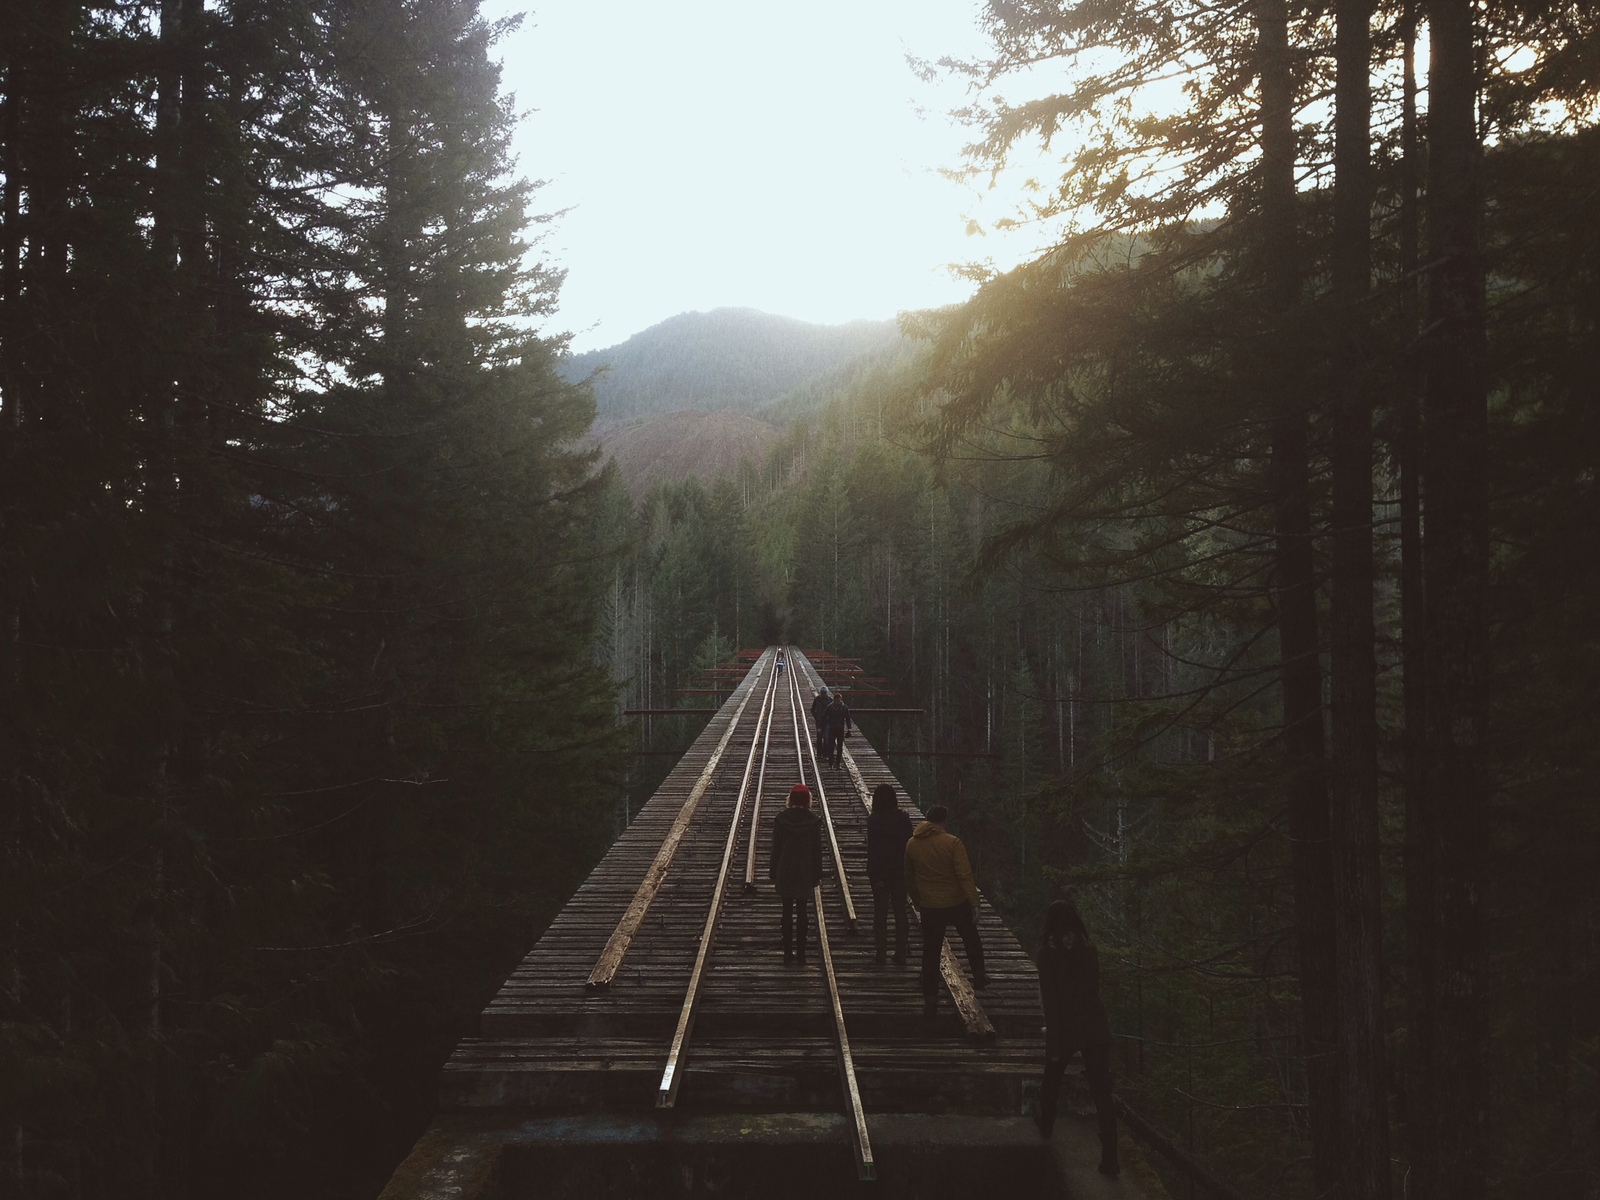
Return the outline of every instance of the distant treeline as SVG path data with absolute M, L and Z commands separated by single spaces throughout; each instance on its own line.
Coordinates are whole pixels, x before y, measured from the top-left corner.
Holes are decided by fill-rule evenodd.
M 613 726 L 614 686 L 592 656 L 596 605 L 609 571 L 597 529 L 615 485 L 572 447 L 592 422 L 593 401 L 556 374 L 557 346 L 528 331 L 553 309 L 559 275 L 528 256 L 532 192 L 507 172 L 513 114 L 490 56 L 499 33 L 462 0 L 23 1 L 7 6 L 0 43 L 0 1054 L 0 1194 L 28 1198 L 373 1197 L 431 1115 L 438 1064 L 603 847 L 624 761 Z

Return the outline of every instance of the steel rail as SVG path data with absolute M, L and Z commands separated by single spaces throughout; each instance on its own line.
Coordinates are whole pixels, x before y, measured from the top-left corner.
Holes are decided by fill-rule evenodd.
M 753 797 L 743 892 L 746 896 L 756 891 L 755 879 L 756 863 L 759 841 L 761 799 L 763 794 L 765 778 L 769 757 L 768 753 L 773 722 L 769 716 L 762 744 L 762 756 L 756 789 Z M 787 674 L 792 674 L 794 668 L 786 654 Z
M 960 1016 L 967 1036 L 978 1041 L 992 1041 L 996 1035 L 996 1030 L 957 960 L 948 936 L 942 943 L 940 957 L 940 971 L 953 1005 Z M 871 808 L 871 793 L 850 750 L 846 746 L 843 750 L 843 760 L 860 799 L 870 814 Z M 789 662 L 787 674 L 794 675 L 794 663 Z
M 853 936 L 858 932 L 857 917 L 824 786 L 816 761 L 813 743 L 797 705 L 799 686 L 791 663 L 785 674 L 789 677 L 789 700 L 795 731 L 797 756 L 803 783 L 805 779 L 805 761 L 809 756 L 812 767 L 811 773 L 816 793 L 821 804 L 824 823 L 827 830 L 846 916 L 848 932 Z
M 766 759 L 762 731 L 764 722 L 769 736 L 777 682 L 784 671 L 776 668 L 769 677 L 734 807 L 722 857 L 690 979 L 656 1098 L 657 1108 L 674 1107 L 705 977 L 727 891 L 728 878 L 741 825 L 742 812 L 758 749 L 762 749 L 763 778 Z M 782 651 L 775 663 L 783 664 Z
M 833 1019 L 836 1055 L 852 1127 L 858 1178 L 864 1181 L 876 1180 L 876 1167 L 847 1029 L 827 928 L 821 882 L 814 887 L 813 896 L 822 966 Z M 792 659 L 788 664 L 790 710 L 796 736 L 801 782 L 805 782 L 805 756 L 798 753 L 802 740 L 808 752 L 813 750 L 809 734 L 796 704 L 799 690 Z M 851 933 L 855 932 L 854 914 L 841 858 L 835 838 L 832 846 Z M 813 751 L 811 758 L 813 779 L 827 815 L 825 797 Z M 834 831 L 829 815 L 827 821 L 831 839 Z
M 829 995 L 834 1024 L 836 1053 L 852 1124 L 858 1179 L 875 1180 L 875 1162 L 845 1021 L 838 983 L 834 968 L 823 906 L 821 884 L 814 888 L 813 902 L 816 912 L 821 959 Z
M 599 991 L 609 988 L 667 874 L 691 820 L 713 778 L 722 755 L 732 737 L 755 690 L 753 685 L 743 698 L 676 817 L 629 905 L 601 953 L 586 982 L 587 989 Z M 758 660 L 753 672 L 763 669 L 762 660 Z

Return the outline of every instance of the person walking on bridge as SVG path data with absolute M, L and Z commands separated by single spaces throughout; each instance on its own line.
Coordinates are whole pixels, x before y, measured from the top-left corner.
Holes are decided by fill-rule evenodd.
M 1080 912 L 1072 901 L 1061 898 L 1047 907 L 1037 961 L 1042 1006 L 1046 1024 L 1046 1059 L 1035 1121 L 1043 1138 L 1051 1137 L 1062 1080 L 1071 1055 L 1081 1052 L 1088 1085 L 1096 1110 L 1102 1153 L 1099 1171 L 1110 1176 L 1118 1174 L 1117 1122 L 1112 1093 L 1111 1060 L 1113 1036 L 1100 995 L 1098 952 L 1090 940 Z
M 827 730 L 825 741 L 825 758 L 831 767 L 838 768 L 842 766 L 843 743 L 852 728 L 851 713 L 841 694 L 836 693 L 826 713 Z
M 905 872 L 908 894 L 919 910 L 922 930 L 922 956 L 920 983 L 926 1012 L 933 1013 L 937 1004 L 940 959 L 947 929 L 953 925 L 964 943 L 974 989 L 984 989 L 988 984 L 975 916 L 980 900 L 972 875 L 969 857 L 961 840 L 944 828 L 950 814 L 944 805 L 933 805 L 914 832 L 905 849 Z
M 826 714 L 833 697 L 828 685 L 823 685 L 814 698 L 810 709 L 816 729 L 816 746 L 818 755 L 826 762 L 827 746 L 826 735 L 827 725 Z
M 791 790 L 786 808 L 777 814 L 773 826 L 769 875 L 782 902 L 781 933 L 785 964 L 806 965 L 807 902 L 822 877 L 821 822 L 811 810 L 811 792 L 803 783 L 796 783 Z
M 874 901 L 873 925 L 876 963 L 881 966 L 886 964 L 889 912 L 893 911 L 896 937 L 894 959 L 895 965 L 904 965 L 908 955 L 908 923 L 905 863 L 905 850 L 913 831 L 910 818 L 899 806 L 894 787 L 884 782 L 874 789 L 871 812 L 867 822 L 867 873 Z

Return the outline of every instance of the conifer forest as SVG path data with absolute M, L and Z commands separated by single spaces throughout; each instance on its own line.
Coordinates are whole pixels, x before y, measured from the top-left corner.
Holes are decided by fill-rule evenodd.
M 855 657 L 916 715 L 861 719 L 919 805 L 948 804 L 984 891 L 1029 946 L 1052 897 L 1076 895 L 1101 951 L 1119 1093 L 1245 1198 L 1600 1200 L 1600 10 L 1585 0 L 1037 1 L 976 4 L 989 57 L 918 62 L 918 71 L 968 85 L 966 172 L 979 180 L 1063 129 L 1084 133 L 1032 195 L 1033 217 L 1062 231 L 1050 249 L 1011 271 L 977 272 L 966 304 L 901 314 L 900 337 L 754 411 L 778 430 L 764 456 L 714 477 L 662 481 L 637 500 L 591 439 L 597 381 L 571 363 L 536 163 L 510 158 L 519 110 L 500 78 L 498 24 L 463 0 L 7 0 L 0 33 L 0 1197 L 99 1200 L 375 1196 L 432 1116 L 438 1065 L 706 719 L 622 711 L 695 707 L 704 669 L 778 640 Z M 1152 117 L 1129 98 L 1177 76 L 1178 109 Z

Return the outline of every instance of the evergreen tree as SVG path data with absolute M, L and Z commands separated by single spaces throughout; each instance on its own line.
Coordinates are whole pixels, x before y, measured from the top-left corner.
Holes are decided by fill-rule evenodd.
M 610 569 L 597 527 L 610 482 L 575 445 L 593 416 L 590 400 L 554 374 L 558 347 L 528 330 L 553 308 L 559 273 L 528 263 L 529 189 L 509 180 L 510 111 L 489 54 L 498 33 L 468 4 L 410 0 L 372 4 L 170 0 L 146 5 L 19 4 L 4 60 L 0 500 L 0 591 L 6 606 L 3 773 L 7 818 L 3 1103 L 9 1176 L 22 1196 L 371 1194 L 427 1118 L 438 1061 L 601 847 L 608 798 L 622 781 L 609 680 L 592 659 L 594 599 Z

